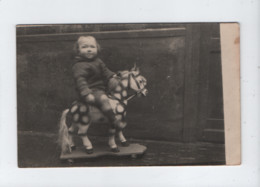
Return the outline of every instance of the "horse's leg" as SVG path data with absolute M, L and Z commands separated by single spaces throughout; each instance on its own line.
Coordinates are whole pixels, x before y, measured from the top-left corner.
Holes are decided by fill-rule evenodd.
M 93 152 L 93 148 L 92 144 L 87 135 L 87 131 L 90 125 L 90 123 L 86 125 L 84 124 L 79 124 L 79 128 L 78 135 L 81 137 L 82 141 L 87 153 L 90 154 L 94 153 Z
M 73 135 L 75 132 L 76 124 L 74 123 L 73 122 L 70 128 L 69 126 L 68 133 L 69 131 L 68 135 L 68 139 L 70 146 L 70 147 L 72 151 L 76 149 L 76 146 L 74 142 L 74 135 Z
M 129 146 L 129 143 L 128 142 L 124 136 L 122 130 L 126 127 L 127 123 L 125 121 L 122 117 L 121 115 L 122 120 L 119 124 L 118 129 L 118 137 L 120 141 L 122 146 Z M 124 116 L 125 118 L 125 113 Z M 118 116 L 119 118 L 119 115 Z
M 119 150 L 117 145 L 115 141 L 115 137 L 116 129 L 114 128 L 110 128 L 109 131 L 109 143 L 108 141 L 109 147 L 110 147 L 112 152 L 119 152 Z
M 118 137 L 120 141 L 122 146 L 126 147 L 129 146 L 129 143 L 126 139 L 123 134 L 122 130 L 121 128 L 118 132 Z
M 109 102 L 109 99 L 105 93 L 102 92 L 101 91 L 97 97 L 97 102 L 99 106 L 100 109 L 105 116 L 106 117 L 107 117 L 110 124 L 109 131 L 109 137 L 108 144 L 112 152 L 119 152 L 119 150 L 115 140 L 115 136 L 118 119 L 116 119 L 115 114 L 113 110 L 114 106 L 114 104 Z

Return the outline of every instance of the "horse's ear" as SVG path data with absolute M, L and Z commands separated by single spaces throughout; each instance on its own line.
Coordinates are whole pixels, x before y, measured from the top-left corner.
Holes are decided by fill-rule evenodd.
M 135 71 L 140 72 L 139 68 L 135 65 L 137 64 L 135 62 L 133 69 L 132 67 L 131 71 Z
M 137 69 L 136 64 L 137 63 L 134 63 L 134 67 L 130 69 L 132 70 L 130 71 L 136 71 L 136 67 Z
M 138 66 L 136 69 L 136 72 L 140 73 L 140 70 Z

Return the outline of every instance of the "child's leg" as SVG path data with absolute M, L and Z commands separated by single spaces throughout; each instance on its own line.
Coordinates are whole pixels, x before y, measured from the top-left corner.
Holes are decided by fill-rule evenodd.
M 104 91 L 100 91 L 95 93 L 94 92 L 95 98 L 95 100 L 98 107 L 108 119 L 110 123 L 109 134 L 109 141 L 108 143 L 110 147 L 113 152 L 119 152 L 119 150 L 115 141 L 115 138 L 116 128 L 120 122 L 120 120 L 117 120 L 112 108 L 109 102 L 109 100 L 107 96 Z
M 109 128 L 115 129 L 118 125 L 119 122 L 117 122 L 115 114 L 113 111 L 112 106 L 111 106 L 108 98 L 105 92 L 103 91 L 97 91 L 93 94 L 95 97 L 95 102 L 97 106 L 108 119 L 111 125 L 111 127 Z

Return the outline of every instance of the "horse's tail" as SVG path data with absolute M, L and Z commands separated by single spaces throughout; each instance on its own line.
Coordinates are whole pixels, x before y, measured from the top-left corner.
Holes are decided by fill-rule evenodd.
M 69 111 L 69 109 L 65 109 L 62 113 L 59 124 L 59 137 L 58 142 L 61 147 L 61 149 L 62 153 L 66 153 L 71 152 L 70 141 L 69 137 L 69 133 L 68 128 L 66 122 L 66 117 Z

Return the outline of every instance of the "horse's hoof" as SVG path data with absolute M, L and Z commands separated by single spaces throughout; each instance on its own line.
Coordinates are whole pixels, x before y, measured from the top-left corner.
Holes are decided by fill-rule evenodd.
M 111 151 L 115 153 L 121 152 L 120 151 L 118 148 L 118 147 L 114 148 L 111 148 Z
M 89 149 L 86 149 L 86 153 L 88 154 L 92 154 L 93 152 L 93 148 Z
M 76 150 L 76 146 L 74 145 L 75 146 L 71 146 L 71 151 L 72 151 Z
M 121 142 L 121 145 L 124 147 L 128 147 L 130 145 L 128 141 L 123 141 L 125 142 Z

